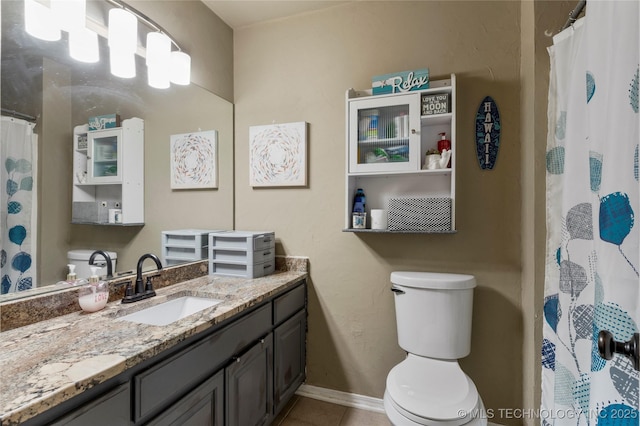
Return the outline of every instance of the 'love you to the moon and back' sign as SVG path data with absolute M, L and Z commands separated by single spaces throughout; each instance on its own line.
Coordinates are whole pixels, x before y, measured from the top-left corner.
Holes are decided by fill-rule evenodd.
M 479 163 L 481 169 L 490 170 L 494 167 L 497 157 L 499 148 L 501 125 L 498 108 L 494 100 L 489 95 L 481 102 L 476 115 L 476 135 L 477 155 Z

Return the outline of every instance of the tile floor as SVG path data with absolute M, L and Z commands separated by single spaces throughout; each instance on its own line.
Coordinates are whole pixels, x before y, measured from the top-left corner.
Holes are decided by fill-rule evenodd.
M 391 425 L 385 414 L 330 403 L 310 398 L 294 395 L 290 402 L 274 420 L 271 426 L 389 426 Z

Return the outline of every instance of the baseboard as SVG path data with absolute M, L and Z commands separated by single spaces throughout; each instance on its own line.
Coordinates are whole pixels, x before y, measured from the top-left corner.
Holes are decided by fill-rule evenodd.
M 296 392 L 297 395 L 345 406 L 382 413 L 384 413 L 384 408 L 382 399 L 361 395 L 323 388 L 305 384 L 302 384 Z

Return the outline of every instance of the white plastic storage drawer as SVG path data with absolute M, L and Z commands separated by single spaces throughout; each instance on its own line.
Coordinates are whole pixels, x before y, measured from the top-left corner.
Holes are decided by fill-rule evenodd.
M 273 232 L 260 232 L 238 231 L 231 231 L 227 232 L 213 232 L 209 234 L 209 248 L 230 249 L 239 249 L 247 251 L 262 250 L 275 247 L 275 237 Z
M 162 231 L 162 261 L 165 266 L 168 266 L 191 261 L 195 261 L 208 258 L 208 235 L 212 232 L 223 232 L 225 231 L 194 229 L 181 229 L 183 230 Z
M 251 278 L 261 277 L 273 273 L 275 269 L 275 236 L 273 232 L 230 231 L 221 233 L 215 232 L 209 234 L 209 273 L 214 274 L 236 276 Z
M 256 264 L 239 263 L 223 262 L 209 261 L 209 273 L 213 274 L 229 276 L 234 276 L 250 278 L 258 278 L 272 274 L 275 270 L 275 260 Z
M 223 261 L 240 262 L 249 264 L 264 263 L 262 262 L 273 260 L 275 251 L 275 249 L 271 248 L 264 250 L 249 251 L 212 248 L 210 250 L 210 259 L 216 261 Z

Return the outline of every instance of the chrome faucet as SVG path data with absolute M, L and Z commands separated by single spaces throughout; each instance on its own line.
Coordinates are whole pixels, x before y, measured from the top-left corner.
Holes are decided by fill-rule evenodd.
M 147 276 L 146 285 L 143 285 L 142 272 L 142 266 L 145 259 L 152 259 L 155 263 L 158 271 L 162 270 L 162 266 L 161 262 L 157 256 L 148 252 L 140 257 L 137 264 L 137 272 L 134 290 L 131 286 L 131 282 L 127 283 L 127 285 L 124 298 L 122 299 L 122 303 L 130 303 L 152 297 L 156 295 L 151 280 L 152 276 Z
M 98 250 L 93 252 L 90 256 L 89 261 L 89 265 L 95 265 L 94 262 L 97 255 L 99 255 L 103 257 L 106 263 L 107 269 L 107 273 L 106 278 L 108 279 L 113 278 L 112 261 L 109 254 L 106 252 L 102 250 Z

